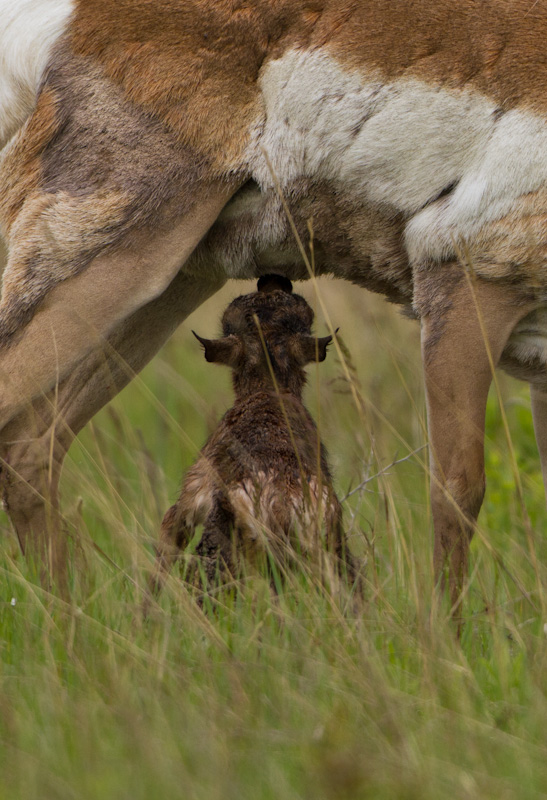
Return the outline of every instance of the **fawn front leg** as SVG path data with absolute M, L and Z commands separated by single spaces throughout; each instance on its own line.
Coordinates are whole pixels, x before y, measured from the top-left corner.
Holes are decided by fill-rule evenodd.
M 144 613 L 147 614 L 152 596 L 157 596 L 163 587 L 168 576 L 182 552 L 191 540 L 194 532 L 194 527 L 186 523 L 188 509 L 182 508 L 178 503 L 169 508 L 163 519 L 160 531 L 160 539 L 156 549 L 156 558 L 153 573 L 149 581 L 147 594 L 144 604 Z
M 335 497 L 335 500 L 330 502 L 327 510 L 326 519 L 327 550 L 329 554 L 333 554 L 336 559 L 336 567 L 340 578 L 345 579 L 356 588 L 358 594 L 362 594 L 362 582 L 359 576 L 359 569 L 355 558 L 348 548 L 347 541 L 343 525 L 343 514 L 341 505 Z

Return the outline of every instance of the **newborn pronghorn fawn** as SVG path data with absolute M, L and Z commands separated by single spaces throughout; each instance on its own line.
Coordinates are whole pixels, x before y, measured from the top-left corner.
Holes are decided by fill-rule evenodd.
M 195 553 L 201 560 L 201 573 L 208 585 L 238 574 L 241 555 L 254 565 L 266 553 L 283 569 L 300 553 L 319 569 L 324 580 L 345 573 L 352 582 L 356 576 L 353 559 L 346 546 L 342 528 L 342 510 L 335 493 L 325 453 L 315 423 L 301 400 L 307 363 L 324 360 L 332 337 L 315 338 L 311 334 L 313 311 L 302 297 L 293 294 L 290 280 L 272 275 L 258 280 L 258 291 L 232 300 L 222 317 L 223 337 L 212 341 L 196 336 L 204 348 L 206 360 L 232 367 L 235 404 L 228 410 L 186 476 L 178 501 L 167 511 L 162 524 L 153 587 L 157 591 L 182 550 L 188 545 L 198 525 L 203 524 L 203 532 Z

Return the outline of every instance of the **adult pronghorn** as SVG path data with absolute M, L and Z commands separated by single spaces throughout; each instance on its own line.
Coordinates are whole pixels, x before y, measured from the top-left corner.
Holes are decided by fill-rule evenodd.
M 184 317 L 228 278 L 251 278 L 266 272 L 283 272 L 293 280 L 307 276 L 272 177 L 274 173 L 301 232 L 313 216 L 317 272 L 344 277 L 412 308 L 421 321 L 432 456 L 436 570 L 450 560 L 452 599 L 456 602 L 466 568 L 468 544 L 483 496 L 483 426 L 492 362 L 532 383 L 532 404 L 543 468 L 547 472 L 547 60 L 547 0 L 0 0 L 0 135 L 6 143 L 0 160 L 0 218 L 10 249 L 0 310 L 2 493 L 23 549 L 48 549 L 52 567 L 64 564 L 64 540 L 57 532 L 57 491 L 62 459 L 75 433 L 149 360 Z M 468 281 L 457 251 L 472 262 L 475 280 Z

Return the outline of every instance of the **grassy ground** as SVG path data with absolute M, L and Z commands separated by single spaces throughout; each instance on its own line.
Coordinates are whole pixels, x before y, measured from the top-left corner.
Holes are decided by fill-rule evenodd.
M 324 282 L 320 289 L 334 326 L 340 326 L 347 357 L 343 363 L 332 348 L 325 364 L 309 369 L 308 399 L 330 453 L 340 496 L 346 496 L 345 518 L 353 549 L 366 562 L 366 601 L 357 615 L 347 597 L 332 597 L 303 573 L 291 576 L 280 599 L 273 601 L 266 582 L 249 576 L 235 596 L 225 592 L 215 604 L 198 610 L 175 574 L 148 622 L 139 616 L 144 581 L 161 515 L 177 494 L 180 478 L 231 399 L 228 371 L 206 364 L 189 328 L 208 336 L 217 334 L 220 311 L 240 288 L 233 284 L 201 309 L 136 381 L 84 431 L 68 457 L 63 483 L 64 512 L 73 543 L 73 604 L 65 604 L 43 592 L 19 557 L 6 520 L 0 550 L 0 798 L 71 798 L 321 800 L 547 797 L 547 640 L 544 631 L 547 578 L 546 512 L 526 388 L 501 378 L 501 391 L 525 494 L 525 512 L 515 490 L 514 469 L 496 395 L 490 396 L 487 425 L 488 492 L 473 550 L 462 643 L 458 645 L 443 610 L 433 608 L 431 543 L 426 462 L 426 442 L 417 326 L 380 300 L 348 286 Z M 318 310 L 317 333 L 328 330 Z M 310 285 L 301 291 L 317 306 Z

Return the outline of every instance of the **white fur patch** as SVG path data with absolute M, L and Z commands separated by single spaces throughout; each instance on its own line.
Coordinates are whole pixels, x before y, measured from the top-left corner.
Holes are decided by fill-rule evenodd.
M 547 126 L 544 118 L 519 110 L 512 110 L 503 115 L 497 122 L 471 164 L 463 171 L 458 185 L 451 195 L 438 201 L 414 216 L 406 228 L 406 242 L 411 260 L 417 262 L 426 257 L 438 259 L 453 252 L 453 241 L 471 240 L 487 222 L 501 218 L 511 212 L 520 197 L 547 185 Z
M 412 262 L 442 258 L 451 253 L 453 241 L 470 239 L 484 223 L 509 213 L 519 197 L 547 183 L 547 126 L 544 118 L 517 109 L 498 116 L 495 102 L 473 90 L 448 90 L 408 78 L 385 84 L 379 76 L 346 70 L 324 51 L 291 51 L 267 65 L 260 80 L 264 104 L 264 118 L 252 129 L 249 156 L 254 178 L 264 189 L 274 184 L 262 151 L 267 153 L 282 188 L 301 176 L 330 180 L 342 190 L 379 204 L 386 204 L 407 215 L 406 244 Z M 455 188 L 444 197 L 434 200 L 442 191 L 455 183 Z
M 65 29 L 73 7 L 73 0 L 0 0 L 0 149 L 25 121 L 34 107 L 41 77 L 47 64 L 52 46 Z

